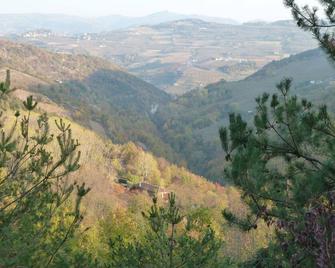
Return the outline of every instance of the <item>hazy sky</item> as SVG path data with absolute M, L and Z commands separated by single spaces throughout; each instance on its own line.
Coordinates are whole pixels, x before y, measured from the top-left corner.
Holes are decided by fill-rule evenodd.
M 256 19 L 269 20 L 286 19 L 291 17 L 289 12 L 283 5 L 283 0 L 8 0 L 1 0 L 1 6 L 0 13 L 59 13 L 72 15 L 89 16 L 96 16 L 116 14 L 131 16 L 141 16 L 156 12 L 165 10 L 182 13 L 191 14 L 197 14 L 230 18 L 242 21 L 254 20 Z M 299 0 L 299 2 L 309 4 L 315 4 L 317 0 Z

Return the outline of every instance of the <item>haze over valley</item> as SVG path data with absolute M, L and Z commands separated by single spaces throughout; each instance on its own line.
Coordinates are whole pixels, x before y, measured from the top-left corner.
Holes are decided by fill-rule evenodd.
M 293 21 L 255 22 L 239 24 L 225 19 L 226 24 L 211 22 L 219 19 L 203 17 L 207 21 L 196 18 L 180 19 L 182 15 L 164 12 L 148 16 L 159 24 L 127 27 L 127 23 L 121 22 L 125 29 L 93 33 L 73 29 L 67 34 L 40 28 L 22 33 L 14 20 L 13 34 L 4 34 L 3 38 L 11 41 L 1 41 L 3 74 L 6 68 L 11 68 L 14 72 L 12 76 L 14 85 L 43 95 L 62 107 L 66 107 L 68 115 L 102 135 L 118 143 L 131 141 L 148 150 L 177 164 L 181 164 L 211 180 L 222 180 L 222 167 L 216 162 L 222 160 L 219 140 L 217 135 L 219 127 L 227 121 L 229 112 L 241 112 L 248 117 L 253 117 L 253 99 L 264 90 L 274 89 L 273 81 L 279 82 L 282 77 L 292 77 L 299 87 L 314 87 L 323 83 L 332 83 L 332 68 L 319 50 L 305 54 L 304 51 L 317 47 L 316 41 L 307 33 L 298 28 Z M 47 25 L 50 18 L 56 18 L 56 22 L 63 17 L 43 15 L 36 25 Z M 311 70 L 300 75 L 299 70 L 295 66 L 300 66 L 301 58 Z M 77 17 L 68 17 L 74 26 Z M 151 19 L 142 19 L 145 23 Z M 309 64 L 317 60 L 318 64 Z
M 145 0 L 148 5 L 130 4 L 130 0 L 116 1 L 114 10 L 111 2 L 84 0 L 81 5 L 60 0 L 58 5 L 37 0 L 15 7 L 16 0 L 3 6 L 4 12 L 0 14 L 0 267 L 132 267 L 136 268 L 229 267 L 332 267 L 335 262 L 335 177 L 334 172 L 335 124 L 335 51 L 334 38 L 335 4 L 324 0 L 319 10 L 301 6 L 302 1 L 280 0 L 271 8 L 268 1 L 258 0 L 253 4 L 244 0 L 222 1 L 210 0 L 205 4 L 199 0 L 161 3 Z M 227 8 L 219 17 L 215 8 Z M 314 4 L 313 0 L 306 0 L 305 4 Z M 327 16 L 317 16 L 323 10 Z
M 217 82 L 221 80 L 234 81 L 242 79 L 258 70 L 266 64 L 274 60 L 279 60 L 294 54 L 317 47 L 316 42 L 307 34 L 298 29 L 292 21 L 279 21 L 271 23 L 261 22 L 238 24 L 231 24 L 229 20 L 224 24 L 212 22 L 216 19 L 210 19 L 206 21 L 194 18 L 172 21 L 164 18 L 166 13 L 159 13 L 153 16 L 164 22 L 152 26 L 147 25 L 132 27 L 123 30 L 95 33 L 88 32 L 80 34 L 65 35 L 47 30 L 25 32 L 19 35 L 12 35 L 10 39 L 39 46 L 60 53 L 70 53 L 92 55 L 106 59 L 122 66 L 129 72 L 173 95 L 180 95 L 191 90 L 204 87 L 208 84 Z

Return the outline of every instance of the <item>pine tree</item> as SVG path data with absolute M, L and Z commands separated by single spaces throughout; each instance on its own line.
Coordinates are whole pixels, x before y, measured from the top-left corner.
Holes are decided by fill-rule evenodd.
M 275 230 L 276 238 L 267 249 L 262 250 L 254 261 L 250 262 L 247 266 L 256 267 L 334 267 L 335 261 L 335 126 L 326 106 L 315 108 L 312 103 L 304 99 L 300 100 L 295 96 L 290 96 L 291 80 L 285 79 L 277 86 L 279 93 L 271 96 L 266 93 L 256 99 L 257 105 L 257 113 L 254 118 L 254 125 L 250 128 L 240 115 L 230 114 L 230 127 L 220 129 L 220 135 L 223 149 L 226 153 L 226 158 L 230 163 L 226 170 L 226 176 L 231 179 L 242 191 L 244 200 L 251 210 L 248 218 L 240 219 L 227 210 L 223 212 L 224 216 L 230 223 L 235 224 L 247 231 L 258 227 L 258 221 L 264 221 Z
M 231 163 L 226 170 L 226 176 L 231 179 L 242 191 L 244 200 L 250 209 L 250 215 L 244 219 L 240 219 L 226 209 L 223 213 L 224 218 L 246 231 L 257 227 L 260 220 L 264 221 L 275 230 L 276 239 L 270 243 L 269 247 L 258 252 L 257 257 L 244 265 L 250 267 L 335 267 L 335 157 L 334 153 L 335 139 L 335 126 L 326 106 L 314 107 L 311 102 L 304 99 L 300 100 L 295 96 L 290 96 L 291 79 L 284 79 L 277 87 L 279 94 L 270 95 L 266 94 L 256 99 L 257 105 L 257 113 L 255 117 L 253 126 L 249 127 L 240 115 L 231 114 L 229 127 L 220 129 L 220 136 L 223 148 L 226 153 L 226 160 Z M 324 17 L 320 18 L 319 8 L 298 5 L 295 0 L 284 0 L 284 4 L 291 9 L 298 26 L 307 31 L 311 32 L 332 60 L 335 60 L 335 43 L 334 38 L 335 16 L 335 2 L 331 0 L 323 0 L 319 1 L 324 10 Z
M 296 0 L 284 0 L 284 4 L 291 9 L 293 16 L 299 27 L 307 31 L 310 31 L 319 43 L 321 47 L 325 50 L 332 60 L 335 60 L 335 38 L 334 34 L 335 24 L 335 0 L 318 0 L 324 10 L 321 13 L 318 7 L 311 7 L 307 5 L 301 6 L 296 3 Z
M 80 152 L 78 150 L 79 143 L 72 136 L 70 126 L 65 124 L 62 120 L 56 122 L 58 133 L 56 137 L 50 133 L 49 119 L 46 114 L 39 115 L 35 122 L 33 114 L 37 104 L 31 95 L 23 102 L 22 111 L 18 111 L 12 116 L 9 107 L 11 100 L 8 96 L 10 90 L 10 74 L 8 71 L 6 82 L 0 84 L 1 93 L 0 106 L 2 123 L 0 127 L 0 267 L 45 267 L 52 266 L 57 255 L 67 240 L 71 238 L 82 220 L 80 209 L 81 199 L 90 191 L 85 186 L 67 180 L 68 175 L 79 169 Z M 58 145 L 59 152 L 50 151 L 50 145 L 56 141 Z M 71 205 L 72 193 L 76 190 L 76 198 L 75 205 Z M 32 129 L 34 122 L 37 129 Z M 13 122 L 9 123 L 12 117 Z
M 159 207 L 156 198 L 153 199 L 153 204 L 150 210 L 143 215 L 149 225 L 149 229 L 145 236 L 144 241 L 132 243 L 125 243 L 121 237 L 110 241 L 111 255 L 110 263 L 108 267 L 153 267 L 157 268 L 196 267 L 227 267 L 228 261 L 226 263 L 220 262 L 219 255 L 219 250 L 222 245 L 220 240 L 216 238 L 215 234 L 210 226 L 203 227 L 200 232 L 196 227 L 196 219 L 182 215 L 176 204 L 175 194 L 170 194 L 167 207 Z

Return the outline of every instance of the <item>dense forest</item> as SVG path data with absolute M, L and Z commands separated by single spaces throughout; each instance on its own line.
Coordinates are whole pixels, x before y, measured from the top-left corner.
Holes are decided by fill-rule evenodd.
M 0 267 L 171 267 L 335 267 L 335 189 L 334 164 L 335 130 L 333 104 L 333 85 L 331 64 L 335 59 L 334 33 L 335 1 L 321 0 L 325 18 L 320 19 L 319 10 L 305 6 L 301 7 L 293 0 L 284 0 L 285 4 L 291 11 L 298 26 L 314 36 L 321 48 L 270 64 L 246 79 L 236 82 L 223 81 L 192 92 L 175 99 L 151 85 L 102 60 L 64 55 L 62 60 L 55 54 L 38 50 L 32 47 L 6 43 L 9 49 L 0 51 L 7 55 L 0 63 L 8 68 L 4 81 L 0 83 Z M 54 57 L 53 71 L 41 78 L 44 67 L 36 68 L 25 61 L 21 68 L 11 71 L 20 65 L 20 52 L 38 52 L 48 60 Z M 305 82 L 295 86 L 292 78 L 284 77 L 291 73 Z M 259 96 L 251 103 L 243 86 Z M 13 82 L 26 84 L 27 91 L 14 87 Z M 195 174 L 191 171 L 212 175 L 210 180 Z M 30 63 L 35 64 L 35 56 L 30 56 Z M 32 88 L 37 79 L 40 86 Z M 271 85 L 275 90 L 264 90 Z M 12 53 L 17 57 L 8 59 Z

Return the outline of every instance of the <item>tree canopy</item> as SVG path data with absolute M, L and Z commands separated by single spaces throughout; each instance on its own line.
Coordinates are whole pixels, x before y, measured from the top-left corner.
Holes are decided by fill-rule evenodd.
M 83 219 L 80 209 L 81 200 L 89 192 L 89 188 L 67 180 L 68 175 L 78 170 L 79 166 L 80 153 L 78 149 L 79 144 L 72 136 L 71 128 L 61 120 L 55 122 L 58 129 L 57 136 L 51 135 L 49 121 L 47 115 L 43 114 L 39 116 L 36 122 L 32 122 L 31 116 L 38 103 L 30 96 L 20 105 L 22 109 L 15 112 L 13 122 L 4 116 L 4 112 L 9 109 L 11 104 L 8 95 L 13 90 L 10 86 L 10 74 L 8 70 L 6 82 L 0 83 L 0 102 L 1 115 L 0 138 L 0 267 L 15 267 L 22 266 L 26 267 L 41 266 L 45 267 L 53 265 L 61 248 L 73 235 Z M 58 152 L 51 151 L 50 146 L 55 142 L 58 146 Z M 70 202 L 75 191 L 74 203 Z
M 284 79 L 277 85 L 278 93 L 271 96 L 266 93 L 256 99 L 257 111 L 251 127 L 240 115 L 232 113 L 229 118 L 229 126 L 220 129 L 220 135 L 222 147 L 226 153 L 226 161 L 230 162 L 225 171 L 227 176 L 242 190 L 243 198 L 250 210 L 249 215 L 245 218 L 238 217 L 226 209 L 222 214 L 230 223 L 238 226 L 246 231 L 258 228 L 259 222 L 264 221 L 275 230 L 275 239 L 271 241 L 269 247 L 259 251 L 255 258 L 245 263 L 245 267 L 334 267 L 335 261 L 335 172 L 334 168 L 335 160 L 334 150 L 335 142 L 335 129 L 334 120 L 325 105 L 317 107 L 307 100 L 291 95 L 292 79 Z M 319 0 L 325 14 L 321 14 L 318 8 L 298 5 L 295 0 L 284 0 L 285 5 L 291 9 L 293 16 L 299 27 L 312 33 L 332 60 L 335 60 L 334 32 L 335 22 L 335 1 Z
M 291 9 L 293 16 L 299 27 L 307 31 L 310 31 L 319 43 L 321 47 L 325 50 L 332 60 L 335 60 L 335 38 L 334 34 L 335 24 L 335 2 L 332 0 L 319 0 L 320 5 L 323 10 L 322 11 L 317 7 L 306 5 L 300 6 L 296 0 L 284 0 L 284 4 Z

